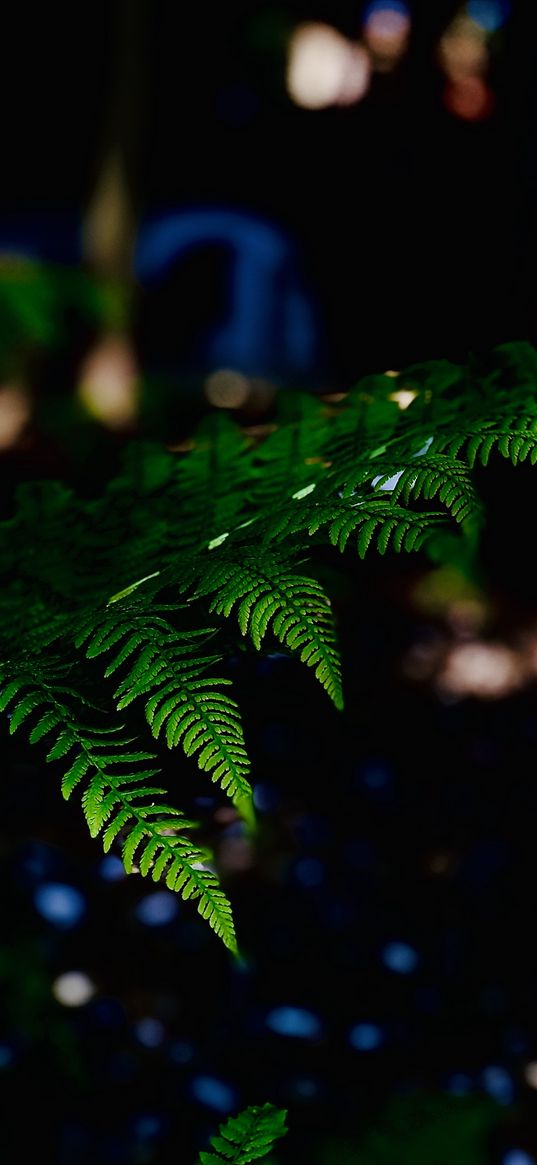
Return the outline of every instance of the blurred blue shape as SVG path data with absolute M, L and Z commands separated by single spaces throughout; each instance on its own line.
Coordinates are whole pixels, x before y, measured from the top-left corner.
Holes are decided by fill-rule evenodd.
M 253 795 L 254 805 L 256 809 L 262 812 L 270 812 L 276 808 L 280 800 L 280 794 L 276 787 L 266 782 L 255 785 Z
M 536 1161 L 535 1157 L 527 1153 L 525 1150 L 517 1148 L 512 1148 L 507 1151 L 503 1157 L 501 1165 L 536 1165 Z
M 192 1095 L 196 1100 L 222 1114 L 226 1114 L 234 1110 L 237 1104 L 236 1092 L 231 1086 L 216 1078 L 202 1075 L 193 1078 L 191 1087 Z
M 357 1023 L 350 1031 L 349 1036 L 349 1042 L 354 1049 L 363 1052 L 373 1051 L 380 1047 L 383 1041 L 383 1034 L 381 1029 L 378 1025 L 368 1022 Z
M 37 880 L 51 873 L 57 857 L 56 853 L 52 848 L 41 842 L 33 842 L 23 848 L 21 859 L 21 869 L 28 877 L 28 879 Z
M 276 374 L 281 371 L 303 373 L 310 371 L 317 363 L 317 327 L 311 302 L 298 275 L 296 259 L 290 241 L 278 226 L 241 211 L 222 208 L 194 207 L 177 210 L 142 225 L 135 260 L 135 271 L 142 283 L 158 280 L 195 250 L 214 244 L 226 245 L 230 254 L 228 299 L 230 306 L 228 318 L 214 326 L 206 341 L 205 358 L 211 368 L 233 368 L 250 375 Z
M 42 884 L 34 893 L 34 905 L 41 916 L 54 925 L 61 929 L 70 929 L 79 923 L 85 912 L 85 900 L 81 892 L 71 885 L 51 882 Z
M 137 1117 L 134 1124 L 134 1129 L 137 1136 L 142 1140 L 155 1138 L 162 1131 L 163 1125 L 162 1118 L 154 1114 L 145 1113 Z
M 109 854 L 104 856 L 99 864 L 98 869 L 99 874 L 102 879 L 109 882 L 115 882 L 121 880 L 126 877 L 126 871 L 120 858 L 115 855 Z
M 510 12 L 510 4 L 505 0 L 468 0 L 467 7 L 468 16 L 485 31 L 489 33 L 495 32 L 504 24 L 508 17 Z
M 503 1066 L 493 1065 L 485 1068 L 481 1075 L 481 1079 L 484 1090 L 495 1100 L 501 1104 L 510 1104 L 514 1098 L 514 1087 L 512 1078 Z
M 473 1087 L 471 1078 L 467 1075 L 463 1073 L 455 1073 L 447 1080 L 447 1091 L 453 1095 L 461 1097 L 469 1094 Z
M 281 1006 L 270 1011 L 266 1018 L 266 1026 L 277 1034 L 305 1039 L 315 1039 L 321 1036 L 321 1025 L 317 1015 L 305 1009 L 292 1006 Z
M 178 903 L 177 896 L 170 891 L 163 890 L 148 895 L 139 901 L 135 909 L 135 915 L 138 920 L 145 925 L 155 927 L 167 925 L 178 915 Z
M 390 970 L 399 974 L 409 974 L 416 970 L 419 962 L 419 958 L 416 950 L 406 943 L 400 942 L 390 942 L 384 948 L 382 952 L 382 960 L 385 966 Z
M 164 1042 L 165 1036 L 165 1028 L 161 1021 L 153 1017 L 144 1017 L 136 1022 L 134 1026 L 135 1033 L 139 1043 L 144 1047 L 152 1049 L 158 1047 Z
M 14 1056 L 13 1049 L 6 1043 L 2 1042 L 0 1045 L 0 1070 L 8 1068 L 14 1060 Z
M 322 884 L 324 876 L 323 866 L 320 860 L 313 858 L 302 858 L 295 863 L 294 868 L 294 874 L 298 882 L 303 886 L 307 888 L 316 888 Z
M 406 17 L 410 15 L 409 6 L 402 0 L 371 0 L 364 12 L 364 24 L 373 15 L 380 11 L 392 11 Z

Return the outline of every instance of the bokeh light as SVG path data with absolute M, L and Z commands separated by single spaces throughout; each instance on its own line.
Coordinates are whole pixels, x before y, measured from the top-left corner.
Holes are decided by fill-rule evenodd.
M 522 1149 L 516 1148 L 511 1148 L 503 1156 L 501 1165 L 537 1165 L 535 1157 Z
M 408 7 L 398 0 L 377 0 L 366 9 L 363 31 L 364 41 L 373 55 L 376 67 L 382 70 L 392 68 L 399 60 L 407 48 L 411 27 L 411 19 Z
M 205 394 L 210 404 L 218 408 L 227 408 L 234 409 L 242 407 L 248 399 L 250 390 L 250 384 L 248 378 L 239 372 L 231 369 L 221 369 L 213 372 L 209 375 L 205 383 Z
M 483 29 L 486 33 L 491 34 L 498 30 L 508 19 L 510 12 L 510 5 L 507 0 L 468 0 L 467 7 L 467 12 L 470 19 Z
M 139 372 L 131 343 L 126 337 L 119 335 L 111 335 L 105 337 L 98 342 L 83 362 L 79 375 L 78 396 L 83 406 L 90 415 L 112 430 L 119 430 L 131 426 L 137 417 L 139 402 Z
M 191 1088 L 193 1097 L 199 1102 L 220 1113 L 226 1114 L 232 1111 L 237 1105 L 236 1091 L 228 1084 L 214 1077 L 203 1075 L 193 1078 Z
M 521 685 L 525 677 L 525 669 L 517 653 L 505 644 L 475 640 L 470 642 L 456 644 L 449 652 L 437 678 L 437 686 L 440 693 L 457 698 L 472 696 L 482 699 L 501 699 L 513 692 Z
M 460 78 L 447 84 L 444 93 L 444 103 L 449 112 L 465 121 L 481 121 L 486 119 L 492 112 L 494 108 L 494 96 L 491 89 L 481 77 L 475 76 L 469 76 Z
M 110 882 L 122 881 L 126 876 L 126 872 L 122 861 L 118 856 L 111 854 L 107 854 L 101 860 L 98 867 L 99 876 L 105 881 Z
M 371 68 L 369 57 L 363 46 L 351 42 L 332 26 L 313 22 L 300 25 L 295 30 L 290 40 L 287 73 L 287 87 L 289 95 L 296 104 L 306 109 L 317 110 L 339 105 L 348 105 L 359 101 L 366 93 L 369 87 Z
M 76 926 L 81 920 L 85 913 L 85 900 L 81 892 L 71 885 L 60 883 L 43 883 L 34 893 L 34 904 L 39 914 L 45 919 L 61 929 L 69 929 Z
M 349 1042 L 354 1049 L 361 1052 L 368 1052 L 376 1050 L 380 1047 L 383 1041 L 383 1036 L 381 1028 L 377 1025 L 369 1022 L 363 1022 L 354 1026 L 349 1033 Z
M 537 1089 L 537 1061 L 531 1061 L 525 1066 L 524 1075 L 526 1082 L 532 1089 Z
M 409 408 L 418 395 L 416 390 L 401 388 L 388 395 L 388 399 L 396 403 L 401 410 L 403 411 Z M 390 375 L 387 372 L 386 375 Z
M 28 393 L 22 386 L 5 384 L 0 387 L 0 451 L 6 450 L 14 446 L 23 432 L 31 416 L 31 402 Z
M 177 917 L 179 908 L 177 896 L 170 891 L 162 890 L 150 894 L 142 898 L 138 903 L 135 909 L 135 915 L 139 922 L 151 927 L 158 927 L 167 925 Z
M 79 1007 L 85 1005 L 94 996 L 96 989 L 95 985 L 86 973 L 79 971 L 64 972 L 56 978 L 52 986 L 52 993 L 58 1002 L 67 1007 Z
M 499 1104 L 510 1104 L 514 1098 L 514 1089 L 513 1080 L 505 1068 L 500 1065 L 492 1065 L 485 1068 L 481 1075 L 482 1084 L 486 1092 Z
M 399 974 L 410 974 L 417 969 L 419 961 L 418 955 L 415 949 L 406 943 L 395 941 L 387 944 L 382 951 L 382 961 L 387 968 L 393 972 Z
M 321 1034 L 321 1025 L 317 1016 L 309 1010 L 293 1006 L 281 1006 L 270 1011 L 266 1018 L 266 1026 L 278 1035 L 310 1040 L 319 1038 Z
M 442 68 L 448 78 L 452 81 L 458 81 L 466 78 L 480 76 L 485 72 L 488 64 L 488 52 L 486 42 L 486 37 L 482 28 L 466 16 L 462 15 L 457 17 L 441 37 L 438 50 L 438 57 Z
M 144 1047 L 150 1049 L 154 1049 L 160 1046 L 164 1042 L 165 1036 L 165 1029 L 163 1023 L 155 1017 L 148 1016 L 140 1019 L 134 1024 L 134 1032 L 139 1043 Z

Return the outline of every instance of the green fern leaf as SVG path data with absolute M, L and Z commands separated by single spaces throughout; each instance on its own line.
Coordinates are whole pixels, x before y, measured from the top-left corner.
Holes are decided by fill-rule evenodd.
M 280 642 L 291 650 L 299 652 L 301 660 L 313 670 L 337 708 L 343 707 L 340 666 L 336 646 L 330 602 L 319 583 L 312 578 L 295 573 L 283 557 L 268 550 L 256 554 L 246 549 L 240 559 L 215 555 L 213 562 L 208 561 L 198 581 L 196 597 L 214 595 L 210 607 L 211 611 L 227 617 L 235 610 L 242 634 L 249 634 L 255 647 L 259 650 L 269 627 Z
M 193 828 L 193 823 L 185 819 L 181 811 L 153 799 L 162 795 L 165 790 L 148 783 L 160 770 L 156 767 L 147 768 L 146 763 L 155 759 L 152 753 L 132 749 L 132 739 L 124 736 L 122 727 L 85 726 L 79 718 L 77 694 L 63 685 L 54 683 L 55 676 L 51 668 L 41 674 L 34 660 L 31 674 L 23 661 L 19 671 L 0 676 L 5 685 L 2 694 L 4 706 L 13 708 L 12 719 L 17 729 L 33 712 L 40 716 L 37 726 L 41 738 L 48 734 L 54 738 L 47 755 L 47 761 L 61 760 L 71 753 L 71 758 L 62 781 L 63 796 L 68 799 L 79 782 L 86 781 L 81 803 L 91 836 L 96 838 L 107 824 L 103 839 L 105 850 L 121 835 L 123 862 L 128 873 L 135 869 L 134 858 L 139 857 L 141 872 L 157 880 L 163 875 L 168 887 L 197 902 L 198 911 L 234 954 L 237 950 L 231 907 L 207 861 L 207 853 L 182 835 Z
M 94 658 L 119 647 L 106 670 L 105 676 L 113 675 L 128 662 L 129 670 L 116 688 L 115 697 L 118 710 L 123 710 L 137 699 L 143 699 L 146 719 L 155 738 L 164 733 L 169 749 L 180 745 L 187 756 L 195 758 L 200 769 L 210 774 L 245 813 L 251 802 L 252 792 L 248 777 L 249 765 L 238 708 L 232 699 L 217 689 L 230 684 L 228 679 L 205 677 L 204 673 L 219 660 L 219 656 L 200 655 L 200 649 L 212 636 L 212 630 L 177 632 L 161 614 L 178 611 L 178 607 L 113 606 L 87 619 L 75 638 L 78 647 L 85 643 L 87 657 Z
M 218 1135 L 212 1137 L 210 1142 L 214 1152 L 202 1151 L 199 1156 L 200 1165 L 221 1165 L 226 1162 L 230 1165 L 246 1165 L 250 1162 L 264 1158 L 272 1149 L 276 1141 L 287 1133 L 285 1122 L 288 1113 L 268 1103 L 261 1107 L 252 1106 L 244 1110 L 237 1117 L 230 1117 L 221 1126 Z

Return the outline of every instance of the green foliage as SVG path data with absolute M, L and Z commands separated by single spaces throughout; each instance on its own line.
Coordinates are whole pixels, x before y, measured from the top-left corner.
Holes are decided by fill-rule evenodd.
M 211 1138 L 212 1152 L 202 1151 L 199 1156 L 199 1165 L 222 1165 L 225 1161 L 229 1165 L 246 1165 L 250 1162 L 263 1158 L 272 1150 L 274 1143 L 286 1133 L 285 1119 L 287 1114 L 286 1110 L 281 1110 L 268 1103 L 261 1107 L 250 1106 L 235 1117 L 231 1117 L 220 1127 L 219 1134 Z
M 380 1121 L 365 1136 L 359 1144 L 348 1145 L 336 1140 L 323 1152 L 323 1165 L 395 1165 L 455 1165 L 483 1165 L 490 1159 L 487 1150 L 487 1138 L 499 1122 L 500 1111 L 497 1105 L 483 1097 L 455 1097 L 444 1094 L 424 1094 L 398 1098 L 390 1102 Z
M 282 393 L 274 421 L 249 433 L 220 412 L 206 418 L 182 454 L 139 442 L 127 451 L 121 472 L 101 497 L 83 501 L 58 484 L 45 482 L 20 489 L 13 517 L 0 525 L 0 555 L 6 580 L 1 595 L 0 699 L 13 731 L 24 723 L 34 744 L 49 738 L 48 759 L 62 765 L 65 797 L 80 785 L 89 830 L 107 846 L 120 842 L 127 869 L 136 869 L 198 901 L 198 909 L 233 951 L 235 940 L 229 904 L 203 851 L 190 842 L 191 822 L 161 800 L 159 746 L 182 750 L 185 767 L 195 764 L 229 795 L 245 819 L 253 825 L 247 749 L 238 709 L 225 674 L 226 658 L 239 639 L 254 651 L 271 650 L 276 643 L 308 665 L 338 709 L 344 704 L 332 604 L 316 576 L 315 547 L 327 546 L 363 557 L 372 550 L 385 554 L 429 548 L 436 558 L 471 564 L 485 517 L 474 474 L 494 457 L 537 462 L 537 354 L 528 344 L 500 346 L 481 366 L 458 367 L 445 361 L 416 366 L 398 376 L 369 376 L 349 393 L 332 400 Z
M 0 261 L 0 372 L 2 376 L 18 375 L 25 370 L 26 362 L 36 351 L 57 349 L 69 337 L 69 326 L 75 318 L 95 327 L 109 326 L 113 327 L 124 323 L 126 316 L 125 293 L 116 285 L 92 278 L 88 273 L 66 266 L 40 264 L 17 255 L 5 255 Z

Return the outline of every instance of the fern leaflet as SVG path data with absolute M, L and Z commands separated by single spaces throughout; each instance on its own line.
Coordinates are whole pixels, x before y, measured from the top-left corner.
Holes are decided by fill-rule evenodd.
M 294 572 L 283 556 L 267 550 L 259 554 L 246 549 L 240 557 L 214 554 L 214 563 L 207 565 L 198 583 L 196 597 L 214 595 L 210 605 L 211 611 L 227 617 L 235 610 L 242 635 L 249 635 L 258 651 L 269 628 L 280 642 L 291 650 L 300 652 L 300 659 L 315 671 L 316 676 L 338 709 L 343 706 L 340 665 L 336 647 L 330 601 L 317 580 Z
M 232 682 L 222 678 L 206 678 L 205 672 L 222 658 L 199 653 L 213 633 L 210 629 L 177 632 L 163 615 L 177 612 L 177 607 L 144 607 L 140 604 L 114 604 L 86 621 L 76 637 L 76 647 L 86 643 L 86 654 L 89 659 L 116 650 L 104 676 L 109 677 L 128 664 L 128 670 L 114 692 L 118 711 L 125 709 L 137 698 L 144 699 L 145 716 L 155 739 L 163 732 L 169 749 L 181 745 L 186 755 L 196 757 L 198 766 L 244 807 L 251 802 L 251 787 L 247 778 L 249 766 L 238 708 L 232 699 L 217 689 Z
M 83 724 L 79 708 L 88 703 L 69 686 L 57 682 L 51 672 L 37 678 L 35 664 L 20 667 L 2 675 L 4 686 L 0 694 L 0 712 L 10 708 L 10 732 L 14 733 L 30 717 L 37 718 L 30 733 L 30 743 L 36 743 L 52 735 L 53 740 L 46 757 L 47 761 L 63 761 L 66 766 L 62 782 L 62 794 L 67 800 L 80 782 L 85 781 L 82 805 L 91 836 L 101 835 L 106 853 L 121 834 L 123 863 L 128 874 L 136 869 L 144 876 L 150 874 L 155 882 L 163 878 L 170 889 L 181 893 L 184 899 L 195 899 L 200 913 L 233 953 L 237 951 L 231 908 L 207 862 L 207 853 L 181 834 L 194 826 L 178 809 L 153 799 L 166 793 L 160 786 L 149 783 L 160 773 L 153 754 L 132 748 L 133 740 L 123 734 L 122 726 L 104 727 Z
M 285 1121 L 288 1112 L 267 1103 L 263 1107 L 251 1106 L 244 1110 L 235 1117 L 230 1117 L 221 1126 L 218 1134 L 211 1138 L 212 1151 L 201 1151 L 199 1157 L 199 1165 L 246 1165 L 250 1162 L 264 1158 L 272 1149 L 275 1142 L 287 1132 Z

